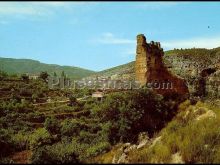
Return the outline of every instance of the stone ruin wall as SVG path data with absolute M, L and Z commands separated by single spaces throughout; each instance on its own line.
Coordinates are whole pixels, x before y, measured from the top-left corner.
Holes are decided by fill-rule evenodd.
M 168 89 L 166 88 L 153 88 L 156 92 L 160 94 L 173 93 L 175 92 L 184 95 L 188 94 L 188 89 L 185 83 L 184 79 L 182 79 L 170 73 L 164 64 L 162 58 L 164 54 L 163 50 L 160 46 L 160 42 L 155 42 L 147 43 L 145 36 L 141 34 L 137 36 L 137 47 L 136 51 L 135 72 L 135 79 L 141 83 L 141 85 L 146 85 L 147 83 L 151 83 L 158 82 L 159 84 L 166 83 L 170 82 L 172 85 L 172 87 Z

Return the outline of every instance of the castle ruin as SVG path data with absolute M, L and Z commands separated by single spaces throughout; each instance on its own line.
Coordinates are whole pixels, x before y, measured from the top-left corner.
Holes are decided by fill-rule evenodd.
M 163 62 L 162 58 L 164 54 L 163 50 L 161 47 L 159 42 L 156 42 L 152 41 L 149 43 L 147 43 L 146 38 L 143 34 L 138 34 L 137 37 L 136 59 L 135 64 L 135 79 L 143 86 L 147 85 L 148 83 L 161 85 L 153 88 L 157 93 L 162 94 L 171 93 L 175 93 L 173 92 L 183 95 L 188 94 L 188 89 L 185 83 L 184 79 L 178 77 L 171 74 L 166 67 Z M 171 84 L 171 86 L 167 88 L 167 87 L 162 86 L 161 84 Z

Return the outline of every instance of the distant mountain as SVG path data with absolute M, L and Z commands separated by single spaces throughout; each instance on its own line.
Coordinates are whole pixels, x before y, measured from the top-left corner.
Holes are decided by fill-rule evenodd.
M 42 71 L 46 71 L 50 74 L 51 74 L 52 76 L 55 71 L 57 75 L 61 75 L 61 72 L 64 71 L 66 75 L 67 74 L 69 78 L 74 79 L 80 79 L 88 76 L 95 73 L 94 71 L 89 70 L 77 67 L 69 66 L 63 66 L 52 64 L 47 64 L 39 62 L 39 61 L 27 59 L 22 59 L 4 58 L 0 57 L 0 70 L 3 70 L 10 74 L 20 74 L 25 73 L 34 74 L 38 74 Z

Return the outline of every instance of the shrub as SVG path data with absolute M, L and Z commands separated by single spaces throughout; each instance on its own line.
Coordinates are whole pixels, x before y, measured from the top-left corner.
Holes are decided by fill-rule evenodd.
M 21 150 L 23 150 L 27 148 L 29 140 L 29 136 L 28 135 L 21 132 L 18 133 L 13 136 L 12 137 L 12 141 L 14 145 L 16 148 L 16 149 Z
M 41 147 L 40 147 L 34 150 L 32 155 L 31 160 L 32 164 L 55 164 L 58 163 L 54 161 L 51 156 L 49 152 L 48 154 L 47 146 L 43 146 Z
M 87 157 L 97 156 L 99 154 L 103 152 L 105 152 L 109 150 L 111 146 L 110 143 L 106 142 L 99 142 L 99 143 L 93 146 L 89 147 L 86 151 Z
M 40 78 L 44 81 L 46 82 L 47 79 L 49 75 L 47 72 L 41 72 L 40 74 Z
M 173 103 L 169 100 L 164 100 L 164 98 L 146 89 L 140 89 L 142 90 L 134 91 L 124 92 L 109 94 L 103 102 L 93 107 L 92 112 L 91 112 L 94 117 L 99 119 L 102 123 L 109 122 L 111 123 L 108 129 L 109 138 L 111 142 L 116 142 L 121 139 L 123 141 L 134 141 L 138 139 L 136 135 L 140 132 L 148 132 L 151 136 L 156 131 L 161 129 L 165 124 L 168 121 L 175 115 L 177 102 Z M 174 104 L 173 106 L 170 105 Z
M 60 134 L 60 124 L 58 120 L 54 117 L 50 117 L 46 118 L 46 119 L 44 123 L 44 127 L 45 127 L 48 132 L 49 130 L 49 133 L 54 134 Z
M 77 99 L 75 97 L 71 95 L 69 98 L 69 102 L 70 100 L 69 104 L 70 106 L 74 106 L 78 104 Z
M 51 142 L 52 138 L 49 132 L 44 128 L 40 128 L 36 130 L 35 131 L 34 133 L 30 135 L 30 147 L 31 149 L 35 149 L 39 147 L 44 145 L 52 143 Z
M 41 147 L 34 151 L 33 155 L 32 156 L 32 163 L 35 164 L 55 164 L 72 163 L 78 163 L 78 159 L 75 153 L 74 152 L 74 148 L 70 145 L 62 143 L 58 143 L 51 146 L 45 146 Z
M 65 120 L 62 124 L 61 130 L 61 134 L 65 136 L 75 136 L 79 134 L 80 130 L 80 125 L 81 127 L 80 123 L 75 120 Z

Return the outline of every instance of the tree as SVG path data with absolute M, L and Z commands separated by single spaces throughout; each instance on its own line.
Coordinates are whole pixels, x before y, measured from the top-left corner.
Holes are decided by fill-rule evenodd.
M 63 72 L 62 70 L 61 77 L 67 78 L 66 77 L 64 70 Z
M 55 71 L 53 75 L 55 77 L 57 77 L 57 75 Z
M 46 82 L 47 79 L 49 75 L 47 72 L 41 72 L 40 74 L 40 78 Z

